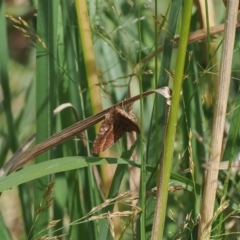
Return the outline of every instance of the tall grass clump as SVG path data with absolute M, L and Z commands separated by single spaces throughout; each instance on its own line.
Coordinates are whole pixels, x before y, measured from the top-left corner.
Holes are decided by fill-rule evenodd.
M 21 7 L 16 3 L 0 2 L 0 27 L 1 31 L 0 52 L 0 165 L 0 239 L 102 239 L 235 239 L 240 235 L 239 222 L 239 121 L 239 67 L 240 49 L 238 2 L 234 0 L 224 1 L 195 1 L 189 0 L 148 2 L 144 1 L 53 1 L 22 1 Z M 99 154 L 92 154 L 93 141 L 100 133 L 102 146 L 108 142 L 116 143 Z M 121 116 L 114 115 L 113 106 L 122 108 Z M 124 135 L 116 142 L 116 138 L 125 131 Z M 137 133 L 128 132 L 133 126 Z

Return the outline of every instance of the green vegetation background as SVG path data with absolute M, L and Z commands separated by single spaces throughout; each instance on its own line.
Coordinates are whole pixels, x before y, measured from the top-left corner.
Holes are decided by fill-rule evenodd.
M 182 17 L 182 5 L 186 1 L 157 1 L 153 2 L 137 1 L 87 1 L 87 7 L 91 38 L 84 32 L 85 22 L 80 22 L 80 16 L 85 16 L 84 7 L 71 1 L 47 1 L 32 2 L 27 6 L 15 8 L 0 0 L 1 57 L 0 130 L 0 163 L 1 167 L 36 131 L 36 142 L 40 142 L 76 122 L 73 107 L 77 114 L 78 119 L 82 120 L 131 96 L 164 86 L 172 87 L 175 71 L 177 49 L 174 45 L 176 35 L 180 33 Z M 0 180 L 1 197 L 0 202 L 0 239 L 47 239 L 47 236 L 56 236 L 60 239 L 134 239 L 150 239 L 155 208 L 156 167 L 162 152 L 166 105 L 166 100 L 156 93 L 134 103 L 133 108 L 141 130 L 133 148 L 128 148 L 126 136 L 118 142 L 104 155 L 92 157 L 91 147 L 97 133 L 94 127 L 87 129 L 84 138 L 76 137 L 39 156 L 27 168 Z M 211 38 L 211 45 L 205 40 L 188 45 L 182 92 L 182 97 L 176 134 L 170 187 L 175 190 L 169 193 L 164 233 L 164 239 L 196 239 L 198 216 L 201 205 L 201 189 L 204 170 L 203 164 L 207 162 L 211 135 L 211 125 L 213 116 L 215 91 L 221 53 L 222 33 Z M 239 151 L 239 131 L 237 119 L 238 114 L 240 67 L 240 33 L 237 29 L 233 62 L 232 81 L 229 97 L 228 113 L 226 117 L 226 135 L 236 137 L 228 138 L 222 160 L 238 159 Z M 238 221 L 231 217 L 239 212 L 239 173 L 232 172 L 228 177 L 226 171 L 219 171 L 219 190 L 216 199 L 216 209 L 225 193 L 221 190 L 226 177 L 230 178 L 227 196 L 229 207 L 217 215 L 212 233 L 213 239 L 219 239 L 216 234 L 223 233 L 222 239 L 231 239 L 231 235 L 226 235 L 235 232 L 232 239 L 240 232 Z M 196 4 L 192 12 L 190 32 L 196 31 L 202 27 L 202 17 Z M 215 1 L 216 25 L 224 22 L 225 8 L 221 1 Z M 147 167 L 144 172 L 145 186 L 140 182 L 139 173 L 132 170 L 127 160 L 135 160 L 138 169 L 144 169 L 143 160 Z M 54 115 L 53 110 L 63 103 L 71 103 L 72 107 L 66 108 Z M 143 224 L 141 214 L 142 201 L 145 205 L 146 218 Z M 163 46 L 163 51 L 149 57 L 159 46 Z M 230 219 L 235 221 L 231 229 L 226 228 Z M 117 164 L 116 167 L 106 168 L 106 164 Z M 22 17 L 28 24 L 20 20 L 18 16 Z M 135 146 L 137 151 L 131 158 Z M 145 198 L 140 194 L 146 190 Z M 92 80 L 97 76 L 98 83 Z M 11 17 L 15 17 L 15 23 Z

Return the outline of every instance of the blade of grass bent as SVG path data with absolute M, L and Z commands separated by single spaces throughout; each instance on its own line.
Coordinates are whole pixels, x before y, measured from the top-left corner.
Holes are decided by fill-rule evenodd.
M 109 108 L 97 114 L 79 122 L 65 129 L 59 133 L 56 134 L 35 146 L 31 149 L 23 153 L 19 158 L 17 162 L 13 165 L 8 174 L 9 174 L 17 169 L 21 167 L 33 158 L 46 151 L 69 139 L 83 131 L 89 127 L 104 119 L 104 115 L 108 112 L 110 108 Z M 142 94 L 143 98 L 153 93 L 157 93 L 161 94 L 169 100 L 170 98 L 169 92 L 167 87 L 166 87 L 146 92 Z M 138 95 L 124 101 L 113 106 L 121 105 L 119 106 L 126 106 L 139 99 L 141 97 Z

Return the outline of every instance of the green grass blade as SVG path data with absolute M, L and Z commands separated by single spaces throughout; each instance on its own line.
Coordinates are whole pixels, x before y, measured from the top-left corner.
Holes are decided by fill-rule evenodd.
M 56 64 L 55 60 L 57 48 L 57 25 L 58 19 L 57 15 L 58 9 L 58 1 L 40 1 L 38 6 L 37 25 L 37 32 L 41 39 L 45 43 L 46 49 L 41 45 L 37 45 L 37 49 L 36 90 L 36 110 L 37 114 L 36 133 L 36 143 L 40 142 L 52 135 L 53 131 L 52 129 L 53 125 L 53 112 L 55 97 L 55 79 L 57 75 L 56 72 Z M 36 211 L 41 201 L 49 183 L 49 176 L 35 181 L 34 201 L 35 219 L 38 213 Z M 33 232 L 34 236 L 44 229 L 45 229 L 49 222 L 49 215 L 48 210 L 41 214 L 34 226 Z M 36 158 L 36 163 L 39 163 L 51 158 L 51 152 L 45 152 L 45 153 Z M 41 233 L 46 234 L 47 230 Z
M 8 50 L 7 43 L 6 26 L 4 6 L 3 2 L 1 2 L 0 5 L 0 25 L 2 36 L 1 35 L 2 39 L 0 46 L 0 76 L 2 88 L 3 89 L 4 99 L 3 103 L 4 105 L 4 110 L 6 114 L 7 123 L 9 134 L 9 142 L 8 140 L 9 147 L 13 152 L 17 151 L 18 145 L 16 135 L 16 130 L 13 117 L 11 107 L 12 109 L 11 102 L 11 95 L 9 87 L 8 71 L 8 67 L 7 65 L 9 61 L 7 52 Z M 32 224 L 32 219 L 30 210 L 28 206 L 29 206 L 29 191 L 26 186 L 21 186 L 19 189 L 19 193 L 21 201 L 23 212 L 23 217 L 25 224 L 25 229 L 28 233 L 30 229 Z
M 4 97 L 3 106 L 6 117 L 7 126 L 9 134 L 8 137 L 9 137 L 9 141 L 8 142 L 12 152 L 14 152 L 18 149 L 18 145 L 15 128 L 11 104 L 11 95 L 9 86 L 8 67 L 8 55 L 7 34 L 6 24 L 5 13 L 5 5 L 3 1 L 1 1 L 0 4 L 0 21 L 1 37 L 0 50 L 1 54 L 0 55 L 0 79 L 3 93 Z
M 140 166 L 135 162 L 120 158 L 109 158 L 87 157 L 63 157 L 65 158 L 56 159 L 36 164 L 32 166 L 27 167 L 17 172 L 11 174 L 0 179 L 0 192 L 26 182 L 52 174 L 62 172 L 79 168 L 84 168 L 84 167 L 101 165 L 106 164 L 126 164 L 130 163 L 134 166 Z

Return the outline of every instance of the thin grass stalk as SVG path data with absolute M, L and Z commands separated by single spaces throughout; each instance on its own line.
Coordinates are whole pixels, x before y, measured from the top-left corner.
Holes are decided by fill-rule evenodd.
M 96 66 L 93 46 L 91 34 L 91 30 L 89 22 L 86 1 L 81 0 L 77 0 L 75 1 L 76 7 L 78 20 L 82 46 L 83 53 L 84 57 L 84 61 L 86 65 L 86 70 L 88 85 L 90 89 L 89 88 L 91 102 L 92 102 L 93 109 L 93 113 L 101 112 L 102 108 L 102 103 L 100 94 L 98 86 L 98 79 Z
M 209 4 L 207 0 L 205 0 L 205 7 L 206 17 L 207 33 L 207 41 L 209 56 L 210 62 L 212 58 L 211 40 L 210 29 L 209 11 L 208 8 L 208 4 Z
M 191 18 L 193 1 L 189 0 L 184 2 L 182 26 L 180 35 L 179 48 L 177 56 L 176 73 L 175 72 L 172 100 L 166 138 L 166 147 L 164 151 L 164 155 L 162 167 L 160 170 L 162 174 L 159 174 L 158 178 L 157 199 L 155 211 L 154 222 L 152 232 L 152 239 L 162 239 L 163 235 L 166 212 L 167 203 L 168 195 L 168 186 L 169 182 L 172 163 L 172 159 L 174 147 L 174 138 L 176 130 L 177 123 L 178 117 L 178 112 L 183 75 L 186 54 L 190 23 Z
M 205 5 L 204 3 L 205 9 L 206 18 L 207 38 L 207 50 L 208 56 L 205 57 L 208 59 L 208 69 L 212 69 L 213 73 L 214 72 L 218 71 L 217 66 L 218 66 L 217 62 L 217 58 L 216 54 L 213 54 L 217 51 L 216 42 L 212 41 L 211 38 L 210 30 L 210 26 L 215 25 L 214 22 L 214 21 L 211 16 L 215 15 L 214 14 L 213 4 L 207 0 L 205 0 Z M 211 84 L 209 84 L 210 88 L 212 86 L 216 87 L 216 84 L 218 80 L 215 74 L 208 74 L 208 79 Z M 209 91 L 210 97 L 213 102 L 215 98 L 214 92 Z
M 79 31 L 80 33 L 82 48 L 85 65 L 86 71 L 87 80 L 89 88 L 90 98 L 92 105 L 92 109 L 93 113 L 101 112 L 102 108 L 102 103 L 100 94 L 98 86 L 98 79 L 93 46 L 92 40 L 91 31 L 88 15 L 88 12 L 85 0 L 76 0 L 75 3 L 77 14 Z M 93 177 L 91 167 L 88 170 L 88 182 L 90 185 L 89 191 L 91 204 L 92 208 L 94 205 L 94 191 L 93 193 L 94 186 Z M 96 228 L 96 222 L 94 222 L 95 227 L 94 228 L 94 232 L 96 238 L 98 234 Z M 98 128 L 98 125 L 95 125 L 95 128 Z
M 154 24 L 155 37 L 154 42 L 155 51 L 156 49 L 157 51 L 158 45 L 158 36 L 159 38 L 158 31 L 158 27 L 159 25 L 156 20 Z M 156 73 L 158 72 L 158 57 L 156 54 L 154 60 L 155 61 L 154 64 L 154 68 Z M 158 16 L 158 2 L 159 1 L 155 0 L 155 16 Z M 154 80 L 155 80 L 154 83 L 154 88 L 157 88 L 158 80 L 158 78 L 157 73 L 156 75 L 155 73 Z M 155 116 L 156 118 L 157 121 L 157 116 Z
M 226 24 L 223 42 L 222 56 L 221 61 L 218 87 L 216 93 L 216 99 L 214 116 L 213 123 L 212 136 L 210 148 L 209 168 L 206 175 L 205 181 L 205 185 L 203 197 L 203 202 L 201 212 L 201 217 L 198 234 L 198 239 L 210 239 L 211 227 L 211 222 L 213 215 L 214 208 L 215 198 L 217 187 L 218 172 L 218 168 L 220 161 L 221 157 L 222 143 L 224 128 L 226 110 L 231 76 L 231 69 L 235 36 L 237 16 L 238 5 L 238 1 L 233 0 L 229 0 L 227 7 L 227 14 L 225 24 Z
M 164 18 L 159 27 L 159 31 L 156 35 L 157 38 L 163 30 L 165 31 L 163 27 L 166 22 L 168 23 L 168 27 L 166 31 L 168 33 L 165 38 L 162 50 L 163 52 L 161 62 L 161 66 L 159 74 L 156 65 L 156 58 L 159 62 L 159 56 L 156 54 L 155 55 L 149 54 L 150 58 L 155 56 L 155 76 L 159 81 L 155 83 L 157 87 L 158 86 L 164 86 L 168 85 L 168 81 L 170 69 L 170 65 L 172 57 L 172 53 L 174 44 L 174 40 L 173 42 L 171 37 L 175 35 L 176 24 L 178 17 L 179 10 L 181 7 L 181 1 L 175 1 L 169 5 Z M 165 124 L 166 108 L 166 104 L 165 100 L 158 96 L 156 96 L 154 102 L 154 107 L 152 113 L 151 125 L 149 130 L 150 134 L 147 142 L 148 146 L 147 145 L 146 161 L 148 165 L 155 166 L 159 165 L 159 156 L 162 155 L 163 148 L 164 142 Z M 156 180 L 155 178 L 156 172 L 154 171 L 149 179 L 147 184 L 148 186 L 152 184 L 156 185 Z M 158 51 L 159 47 L 155 46 L 155 53 L 159 52 Z M 141 61 L 144 62 L 147 57 Z M 154 183 L 151 181 L 154 177 Z M 156 151 L 157 148 L 161 151 Z
M 194 81 L 199 78 L 195 59 L 192 59 L 189 65 L 189 72 L 194 72 L 194 75 L 190 78 L 184 81 L 183 86 L 183 97 L 185 106 L 184 109 L 186 117 L 186 122 L 188 133 L 191 131 L 193 132 L 193 136 L 196 136 L 196 133 L 202 136 L 204 132 L 206 132 L 205 122 L 199 122 L 200 119 L 204 119 L 203 108 L 200 97 L 200 91 L 199 86 L 194 87 Z M 193 169 L 196 174 L 194 174 L 195 177 L 194 182 L 201 182 L 201 174 L 197 174 L 203 172 L 203 168 L 201 167 L 202 159 L 207 159 L 207 152 L 204 146 L 196 137 L 189 138 L 188 135 L 188 140 L 192 147 L 192 159 L 189 159 L 190 155 L 188 150 L 188 155 L 189 160 L 193 160 L 193 164 L 194 168 Z M 196 216 L 200 211 L 201 198 L 199 194 L 195 194 L 191 202 L 188 206 L 194 208 L 193 213 L 192 211 L 192 216 Z M 188 197 L 185 201 L 189 201 Z M 188 177 L 192 178 L 192 175 Z M 192 197 L 193 195 L 189 196 Z
M 154 128 L 149 130 L 151 133 L 149 136 L 147 152 L 146 160 L 148 164 L 156 166 L 159 162 L 159 157 L 163 150 L 165 126 L 164 127 L 165 122 L 164 122 L 166 111 L 166 105 L 165 100 L 158 96 L 156 96 L 154 104 L 153 116 L 152 118 L 153 124 L 151 124 L 151 128 Z M 167 31 L 166 29 L 167 34 L 165 38 L 163 51 L 161 63 L 161 67 L 159 75 L 158 77 L 157 70 L 155 70 L 155 75 L 158 80 L 155 86 L 164 86 L 168 85 L 168 82 L 171 62 L 174 43 L 172 39 L 175 34 L 176 26 L 177 21 L 179 12 L 183 1 L 175 1 L 171 3 L 173 4 L 169 4 L 166 14 L 166 18 L 168 17 L 168 26 Z M 159 56 L 155 54 L 155 59 L 159 60 Z M 164 24 L 162 22 L 160 28 L 162 28 Z M 159 47 L 156 46 L 156 52 Z M 160 152 L 155 149 L 161 149 Z M 157 69 L 156 64 L 155 65 L 155 69 Z M 165 23 L 165 19 L 163 22 Z M 168 16 L 169 12 L 169 18 Z
M 169 106 L 166 106 L 165 100 L 157 96 L 154 103 L 154 114 L 155 122 L 153 126 L 153 131 L 149 130 L 154 134 L 150 134 L 153 136 L 152 141 L 149 141 L 150 147 L 149 156 L 148 164 L 151 163 L 151 165 L 157 166 L 162 159 L 164 150 L 166 130 L 169 112 Z M 161 67 L 158 79 L 157 86 L 164 86 L 168 84 L 170 68 L 174 43 L 172 39 L 175 34 L 177 21 L 178 21 L 178 16 L 182 5 L 182 1 L 173 1 L 169 6 L 167 12 L 165 16 L 167 19 L 168 27 L 166 31 L 167 33 L 164 43 L 163 54 L 161 62 Z M 153 174 L 148 181 L 148 186 L 152 184 L 156 185 L 156 180 L 157 176 L 162 173 L 155 174 L 157 173 L 154 170 Z M 150 162 L 155 154 L 156 154 L 154 161 Z M 157 148 L 161 151 L 156 151 Z M 154 57 L 159 58 L 158 55 Z M 150 146 L 153 145 L 153 147 Z
M 141 239 L 144 240 L 146 239 L 146 229 L 145 231 L 146 225 L 146 162 L 144 158 L 144 147 L 143 138 L 144 140 L 143 131 L 143 120 L 144 122 L 143 115 L 143 102 L 142 93 L 143 93 L 142 78 L 141 71 L 138 75 L 140 90 L 140 127 L 141 131 L 140 138 L 140 145 L 141 165 L 141 175 L 140 179 L 141 185 L 141 207 L 142 209 L 140 225 L 141 223 Z M 138 2 L 138 19 L 139 17 L 138 25 L 139 50 L 139 59 L 142 59 L 141 49 L 142 47 L 142 40 L 141 36 L 142 34 L 141 23 L 140 18 L 141 20 L 141 5 L 139 0 Z
M 156 51 L 158 47 L 158 36 L 159 38 L 158 31 L 158 25 L 159 25 L 156 20 L 155 23 L 155 37 L 154 46 Z M 154 64 L 155 73 L 159 72 L 158 71 L 158 57 L 159 56 L 155 55 L 154 60 L 155 61 Z M 158 117 L 159 113 L 158 111 L 158 107 L 156 107 L 155 110 L 155 114 L 154 116 L 156 124 L 158 121 Z M 155 0 L 155 17 L 158 16 L 158 2 L 159 1 Z M 158 82 L 158 76 L 159 75 L 155 74 L 154 79 L 154 87 L 157 88 Z M 154 155 L 155 161 L 156 162 L 157 162 L 158 156 L 158 151 L 155 151 L 155 157 Z M 158 139 L 155 144 L 157 148 Z M 159 136 L 158 134 L 157 137 Z M 156 97 L 158 97 L 157 95 Z M 155 138 L 154 140 L 156 140 Z M 149 139 L 150 141 L 150 138 Z
M 152 129 L 148 130 L 152 133 L 149 136 L 147 152 L 146 160 L 149 165 L 158 166 L 159 162 L 163 155 L 164 143 L 164 137 L 166 130 L 166 118 L 168 107 L 166 108 L 166 101 L 158 96 L 156 96 L 155 100 L 152 120 L 155 119 L 151 125 Z M 180 9 L 182 5 L 182 1 L 175 1 L 171 4 L 169 4 L 167 11 L 165 15 L 166 19 L 168 17 L 167 24 L 168 22 L 168 27 L 166 31 L 168 33 L 165 38 L 162 58 L 161 63 L 161 67 L 159 75 L 155 73 L 155 76 L 159 78 L 157 85 L 160 86 L 164 86 L 168 85 L 168 82 L 171 62 L 173 49 L 174 45 L 174 41 L 172 39 L 175 34 L 176 26 Z M 148 181 L 147 185 L 156 184 L 156 180 L 154 175 L 156 175 L 156 171 L 154 171 Z M 164 20 L 161 27 L 161 30 L 166 20 Z M 155 55 L 155 58 L 159 59 L 159 56 Z M 159 47 L 156 46 L 156 52 Z M 152 179 L 154 179 L 154 183 L 152 183 Z M 156 151 L 157 148 L 161 151 Z M 168 16 L 169 12 L 169 18 Z

